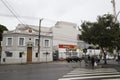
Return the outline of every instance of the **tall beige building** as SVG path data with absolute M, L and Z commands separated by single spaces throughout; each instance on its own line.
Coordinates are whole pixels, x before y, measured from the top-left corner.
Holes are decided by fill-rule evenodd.
M 59 21 L 54 25 L 56 26 L 52 27 L 53 35 L 53 49 L 60 60 L 61 59 L 63 58 L 64 60 L 67 56 L 72 55 L 70 56 L 74 55 L 78 55 L 79 57 L 79 55 L 75 49 L 76 49 L 78 45 L 77 46 L 78 42 L 80 42 L 78 39 L 78 35 L 82 33 L 76 29 L 78 28 L 77 24 L 69 22 Z M 72 54 L 68 53 L 67 50 L 70 52 L 72 52 Z

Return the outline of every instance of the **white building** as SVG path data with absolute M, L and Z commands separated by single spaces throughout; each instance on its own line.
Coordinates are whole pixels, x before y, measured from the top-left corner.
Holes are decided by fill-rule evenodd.
M 80 42 L 78 39 L 78 35 L 82 33 L 76 29 L 78 28 L 77 24 L 69 22 L 59 21 L 54 25 L 56 26 L 52 27 L 53 35 L 53 48 L 56 56 L 57 54 L 59 59 L 64 59 L 69 56 L 76 55 L 80 56 L 79 55 L 78 52 L 76 50 L 78 42 Z
M 38 26 L 34 26 L 26 25 L 19 24 L 16 28 L 15 30 L 11 31 L 5 31 L 3 34 L 3 41 L 1 42 L 2 48 L 1 60 L 1 64 L 4 64 L 19 63 L 36 62 L 40 62 L 53 61 L 52 52 L 53 41 L 53 37 L 51 29 L 47 27 L 43 27 L 41 28 L 40 39 L 40 56 L 38 53 L 38 35 L 39 31 L 38 30 Z
M 17 26 L 15 30 L 11 31 L 8 31 L 3 33 L 2 50 L 1 62 L 2 64 L 15 63 L 20 63 L 35 62 L 39 62 L 54 61 L 52 60 L 56 57 L 59 59 L 64 59 L 69 56 L 77 56 L 81 57 L 82 53 L 84 53 L 80 50 L 81 46 L 83 48 L 85 44 L 84 43 L 84 42 L 79 40 L 78 37 L 81 33 L 79 30 L 76 29 L 78 28 L 77 24 L 69 22 L 59 21 L 54 26 L 50 28 L 46 27 L 43 27 L 42 26 L 40 36 L 41 34 L 40 41 L 40 56 L 38 53 L 38 35 L 39 31 L 38 30 L 38 26 L 25 25 L 21 25 L 21 24 Z M 46 52 L 50 53 L 46 55 Z
M 100 49 L 87 49 L 87 51 L 86 55 L 90 55 L 91 56 L 96 55 L 100 55 Z

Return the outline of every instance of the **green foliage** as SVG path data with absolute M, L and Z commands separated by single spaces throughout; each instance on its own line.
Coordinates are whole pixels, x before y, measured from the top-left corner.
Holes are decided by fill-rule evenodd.
M 2 32 L 6 30 L 7 31 L 9 30 L 4 26 L 0 24 L 0 33 L 4 33 Z
M 89 46 L 88 49 L 100 49 L 99 46 L 94 46 L 96 47 L 92 46 Z
M 97 21 L 95 22 L 86 22 L 88 21 L 83 22 L 81 26 L 82 28 L 82 36 L 81 34 L 80 39 L 90 44 L 99 45 L 99 46 L 104 54 L 104 64 L 107 64 L 106 58 L 106 54 L 108 54 L 103 50 L 105 49 L 110 52 L 112 53 L 113 49 L 116 49 L 116 47 L 119 52 L 120 48 L 120 44 L 119 46 L 120 42 L 120 30 L 119 26 L 120 28 L 120 23 L 116 22 L 115 23 L 114 17 L 110 14 L 105 14 L 102 16 L 98 16 Z
M 4 26 L 0 24 L 0 42 L 2 39 L 2 35 L 3 31 L 8 31 L 8 29 Z
M 81 26 L 82 28 L 82 36 L 81 34 L 80 39 L 90 44 L 99 45 L 101 47 L 107 48 L 113 46 L 111 47 L 115 47 L 118 43 L 119 40 L 120 42 L 120 34 L 119 23 L 114 22 L 114 19 L 112 15 L 110 14 L 106 14 L 102 16 L 98 16 L 98 17 L 96 22 L 86 22 L 88 21 L 83 22 Z

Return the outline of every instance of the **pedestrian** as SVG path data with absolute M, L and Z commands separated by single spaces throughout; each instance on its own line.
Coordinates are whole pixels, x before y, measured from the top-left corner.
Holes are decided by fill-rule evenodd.
M 90 55 L 88 55 L 88 63 L 90 66 L 91 58 L 90 60 Z
M 85 62 L 85 66 L 88 66 L 88 62 L 87 58 L 84 59 Z
M 90 55 L 88 55 L 88 59 L 90 62 Z
M 91 59 L 92 70 L 93 69 L 94 69 L 95 60 L 93 56 Z

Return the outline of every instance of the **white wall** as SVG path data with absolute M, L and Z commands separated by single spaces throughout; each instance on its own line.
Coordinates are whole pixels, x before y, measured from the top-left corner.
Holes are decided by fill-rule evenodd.
M 87 49 L 87 53 L 85 54 L 92 55 L 99 55 L 100 53 L 100 49 Z
M 78 25 L 73 23 L 60 21 L 61 22 L 57 22 L 55 26 L 52 28 L 53 34 L 53 46 L 55 46 L 61 44 L 66 44 L 77 45 L 77 35 L 81 33 L 80 32 L 79 30 L 78 32 L 76 28 L 77 26 Z
M 33 31 L 33 33 L 28 33 L 28 30 L 22 31 L 16 30 L 10 31 L 3 33 L 2 49 L 1 64 L 7 64 L 22 63 L 26 63 L 27 61 L 27 49 L 28 45 L 26 44 L 30 43 L 34 45 L 30 46 L 32 47 L 32 62 L 46 62 L 46 55 L 42 53 L 45 53 L 46 52 L 46 48 L 44 46 L 44 41 L 45 39 L 49 39 L 50 41 L 50 47 L 49 45 L 48 50 L 50 54 L 47 55 L 47 61 L 53 61 L 52 50 L 52 45 L 53 47 L 52 41 L 53 43 L 52 38 L 53 38 L 52 33 L 49 33 L 49 35 L 46 35 L 46 34 L 49 29 L 48 28 L 44 30 L 46 31 L 42 33 L 44 33 L 45 34 L 41 34 L 40 43 L 41 48 L 40 50 L 40 61 L 38 61 L 39 59 L 36 57 L 36 53 L 38 49 L 38 46 L 35 46 L 34 43 L 35 39 L 38 39 L 38 32 Z M 12 46 L 8 46 L 6 45 L 6 41 L 7 37 L 12 37 L 13 39 L 13 44 Z M 20 37 L 24 37 L 25 39 L 25 44 L 23 46 L 19 46 L 18 43 L 19 43 L 19 39 Z M 11 57 L 7 57 L 5 53 L 5 51 L 9 51 L 13 53 Z M 23 52 L 24 51 L 25 53 L 22 57 L 21 59 L 19 56 L 19 52 Z M 2 60 L 5 59 L 5 62 Z M 24 29 L 28 29 L 30 28 L 26 28 Z
M 2 51 L 1 65 L 2 64 L 8 64 L 21 63 L 27 63 L 27 53 L 24 53 L 21 58 L 19 56 L 19 52 L 21 51 L 9 51 L 12 52 L 12 57 L 7 57 L 5 51 Z M 45 52 L 46 51 L 42 52 L 41 52 L 40 56 L 40 60 L 38 61 L 38 57 L 34 57 L 36 56 L 36 51 L 33 51 L 32 54 L 32 62 L 47 62 L 53 61 L 52 52 L 48 52 L 51 53 L 47 55 L 47 61 L 46 60 L 46 54 L 44 54 Z M 5 62 L 2 60 L 5 59 Z
M 26 61 L 26 54 L 23 54 L 21 59 L 19 56 L 19 51 L 9 51 L 12 52 L 12 56 L 11 57 L 7 57 L 5 51 L 2 51 L 1 64 L 8 64 L 21 63 L 26 63 L 27 59 Z M 2 60 L 5 59 L 5 62 Z
M 43 62 L 48 62 L 53 61 L 52 52 L 48 52 L 50 53 L 46 55 L 45 53 L 47 52 L 42 52 L 41 56 L 40 57 L 40 61 Z
M 65 59 L 67 57 L 66 54 L 66 49 L 64 48 L 59 48 L 58 52 L 59 50 L 59 59 Z

